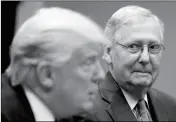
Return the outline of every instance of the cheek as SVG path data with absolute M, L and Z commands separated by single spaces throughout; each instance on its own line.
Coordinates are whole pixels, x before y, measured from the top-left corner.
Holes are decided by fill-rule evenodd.
M 118 71 L 125 71 L 123 70 L 127 71 L 130 71 L 137 61 L 138 57 L 138 55 L 136 54 L 130 55 L 126 53 L 120 52 L 118 53 L 116 53 L 116 54 L 112 56 L 112 61 L 113 67 L 116 71 L 120 70 Z
M 160 62 L 161 58 L 158 56 L 154 56 L 156 57 L 151 57 L 151 62 L 154 74 L 155 72 L 158 73 L 159 73 L 160 68 L 160 64 L 161 60 Z
M 90 87 L 91 83 L 91 79 L 92 73 L 88 70 L 83 70 L 82 68 L 78 68 L 80 69 L 75 70 L 73 75 L 71 79 L 71 80 L 75 80 L 72 82 L 74 82 L 76 86 L 75 85 L 76 89 L 77 90 L 79 91 L 76 91 L 82 93 L 86 91 L 88 91 L 86 90 Z
M 67 98 L 67 102 L 72 102 L 69 104 L 73 104 L 77 106 L 77 105 L 82 104 L 82 103 L 85 99 L 86 96 L 87 98 L 87 92 L 86 94 L 87 90 L 87 86 L 86 84 L 82 82 L 83 83 L 79 82 L 80 83 L 73 81 L 70 82 L 64 86 L 67 86 L 63 89 L 65 97 L 64 95 L 63 98 L 64 96 L 66 100 Z

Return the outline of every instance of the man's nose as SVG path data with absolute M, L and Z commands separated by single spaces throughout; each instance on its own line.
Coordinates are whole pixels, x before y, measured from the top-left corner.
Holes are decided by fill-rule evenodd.
M 94 77 L 93 78 L 97 83 L 102 82 L 105 78 L 105 72 L 101 64 L 100 65 L 100 61 L 98 61 L 97 64 L 95 71 Z
M 139 62 L 145 64 L 149 63 L 150 59 L 149 55 L 148 48 L 149 47 L 145 46 L 144 46 L 142 51 L 141 49 L 141 54 L 139 60 Z

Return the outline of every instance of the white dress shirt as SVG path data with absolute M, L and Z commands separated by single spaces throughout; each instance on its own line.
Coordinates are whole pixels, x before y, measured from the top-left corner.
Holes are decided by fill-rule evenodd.
M 30 104 L 32 110 L 36 121 L 55 121 L 55 117 L 54 116 L 48 107 L 38 98 L 35 94 L 25 87 L 23 87 L 24 89 L 24 91 Z
M 122 91 L 124 95 L 126 100 L 128 103 L 128 104 L 130 107 L 134 115 L 136 116 L 136 112 L 135 114 L 136 111 L 134 109 L 136 105 L 138 102 L 138 100 L 137 99 L 133 99 L 135 98 L 133 97 L 127 92 L 123 89 L 121 88 Z M 144 99 L 147 103 L 147 106 L 148 104 L 148 99 L 146 94 L 145 93 Z M 149 107 L 150 106 L 148 106 L 148 107 Z

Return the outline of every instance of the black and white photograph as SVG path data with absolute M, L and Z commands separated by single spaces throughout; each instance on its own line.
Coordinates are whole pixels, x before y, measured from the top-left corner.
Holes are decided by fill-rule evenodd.
M 1 1 L 1 122 L 34 122 L 38 121 L 59 122 L 90 122 L 105 121 L 109 122 L 124 121 L 176 121 L 176 84 L 175 80 L 176 45 L 175 37 L 176 33 L 176 1 L 144 1 L 136 0 L 132 1 L 108 0 L 72 0 L 44 1 Z

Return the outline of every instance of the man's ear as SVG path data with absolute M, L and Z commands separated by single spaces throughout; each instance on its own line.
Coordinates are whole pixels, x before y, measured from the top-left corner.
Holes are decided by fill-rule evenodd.
M 108 46 L 104 48 L 104 53 L 103 58 L 107 63 L 109 66 L 112 62 L 111 55 L 110 56 L 111 48 L 112 47 Z
M 40 62 L 37 66 L 37 74 L 39 82 L 38 80 L 38 82 L 43 90 L 48 91 L 52 90 L 52 89 L 54 86 L 54 82 L 52 78 L 52 73 L 51 66 L 46 62 Z

